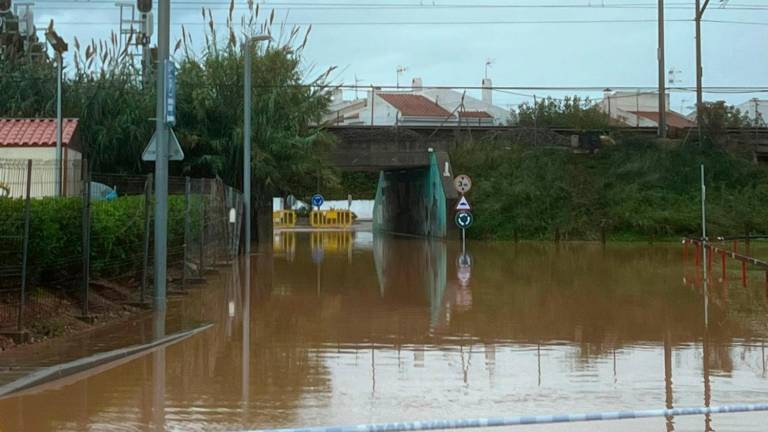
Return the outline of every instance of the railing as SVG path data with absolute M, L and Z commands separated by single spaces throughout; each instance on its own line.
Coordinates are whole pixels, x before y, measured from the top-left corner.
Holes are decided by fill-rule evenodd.
M 278 210 L 273 212 L 273 223 L 274 227 L 295 227 L 297 219 L 297 215 L 295 211 L 291 210 Z
M 310 226 L 317 228 L 345 228 L 351 226 L 354 221 L 354 213 L 349 210 L 326 210 L 322 211 L 312 211 L 310 214 Z

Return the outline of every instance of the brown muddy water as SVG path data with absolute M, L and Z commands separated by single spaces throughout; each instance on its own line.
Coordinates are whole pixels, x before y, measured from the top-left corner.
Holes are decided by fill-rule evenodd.
M 374 237 L 369 233 L 277 233 L 273 247 L 223 272 L 208 285 L 171 301 L 168 313 L 187 323 L 214 321 L 216 326 L 204 333 L 120 365 L 0 401 L 0 431 L 211 431 L 432 419 L 754 403 L 768 401 L 765 341 L 768 330 L 765 275 L 752 273 L 747 288 L 742 287 L 739 266 L 732 263 L 723 282 L 718 261 L 706 296 L 693 265 L 684 265 L 681 245 L 598 244 L 470 243 L 471 269 L 457 268 L 457 244 L 404 238 Z M 765 431 L 766 413 L 757 413 L 512 428 L 506 430 L 547 431 Z

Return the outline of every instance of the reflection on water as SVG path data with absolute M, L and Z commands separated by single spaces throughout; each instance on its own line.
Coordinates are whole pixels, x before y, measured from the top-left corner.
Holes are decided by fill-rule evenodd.
M 765 352 L 766 306 L 763 286 L 740 287 L 738 277 L 714 278 L 705 286 L 694 263 L 683 264 L 679 245 L 647 247 L 636 245 L 470 243 L 471 265 L 457 262 L 458 246 L 454 243 L 346 232 L 284 233 L 275 236 L 273 245 L 214 277 L 210 285 L 169 301 L 169 326 L 210 320 L 218 323 L 213 329 L 172 346 L 73 383 L 0 402 L 0 429 L 18 431 L 143 430 L 235 430 L 245 428 L 301 426 L 423 419 L 712 405 L 764 401 L 768 395 Z M 742 415 L 672 418 L 572 426 L 537 427 L 548 431 L 575 430 L 762 431 L 763 414 Z

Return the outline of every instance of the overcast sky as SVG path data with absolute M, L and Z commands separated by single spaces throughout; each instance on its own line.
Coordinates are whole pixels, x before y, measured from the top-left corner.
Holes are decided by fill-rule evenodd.
M 344 0 L 271 0 L 260 2 L 262 10 L 276 9 L 277 22 L 314 24 L 305 56 L 306 67 L 321 70 L 332 65 L 339 68 L 333 79 L 339 83 L 369 85 L 395 85 L 398 65 L 408 68 L 401 76 L 401 84 L 409 84 L 413 76 L 421 77 L 425 85 L 478 86 L 483 78 L 486 60 L 492 59 L 489 75 L 495 86 L 526 87 L 654 87 L 657 83 L 657 9 L 655 0 Z M 723 8 L 719 0 L 712 0 L 703 24 L 704 86 L 723 86 L 768 87 L 768 4 L 755 0 L 730 0 Z M 38 27 L 43 28 L 52 17 L 59 32 L 70 42 L 75 34 L 82 40 L 105 38 L 118 27 L 119 11 L 112 0 L 37 0 L 35 8 Z M 667 69 L 677 70 L 675 86 L 695 86 L 694 6 L 692 1 L 666 1 L 666 47 Z M 172 41 L 179 39 L 182 22 L 192 33 L 194 39 L 202 41 L 204 28 L 200 12 L 201 6 L 210 7 L 217 22 L 224 23 L 229 3 L 225 0 L 172 0 Z M 695 93 L 673 93 L 672 110 L 689 112 L 695 99 Z M 558 96 L 575 93 L 600 98 L 600 92 L 537 90 L 516 90 L 523 95 Z M 493 102 L 504 107 L 530 100 L 528 96 L 496 92 Z M 735 104 L 763 94 L 710 94 L 704 96 L 710 100 L 722 99 Z M 236 17 L 247 12 L 247 0 L 236 0 Z

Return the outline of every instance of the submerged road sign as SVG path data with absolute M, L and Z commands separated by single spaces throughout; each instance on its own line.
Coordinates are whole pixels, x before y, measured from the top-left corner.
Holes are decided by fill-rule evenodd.
M 180 161 L 184 159 L 184 155 L 179 142 L 172 129 L 169 128 L 170 139 L 169 140 L 168 159 L 172 161 Z M 142 161 L 156 161 L 157 147 L 157 137 L 154 133 L 149 143 L 142 154 Z
M 455 209 L 459 211 L 467 211 L 471 210 L 471 207 L 466 198 L 463 195 L 457 204 Z
M 468 211 L 461 211 L 456 214 L 455 221 L 456 225 L 460 228 L 465 229 L 469 228 L 473 223 L 474 219 L 472 213 Z

